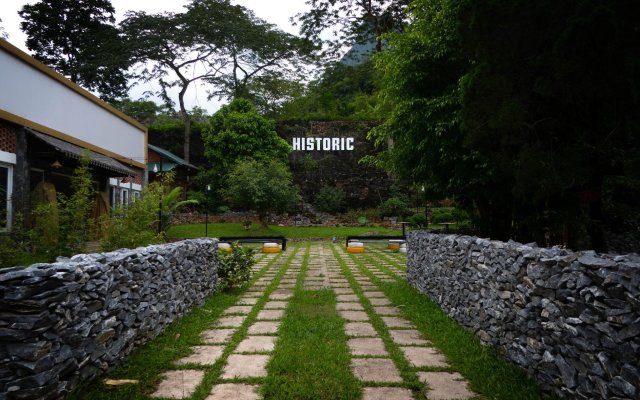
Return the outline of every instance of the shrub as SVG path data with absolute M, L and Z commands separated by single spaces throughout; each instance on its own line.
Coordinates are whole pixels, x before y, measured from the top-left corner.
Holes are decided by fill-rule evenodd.
M 410 214 L 410 210 L 408 202 L 404 197 L 391 197 L 382 203 L 379 207 L 379 212 L 381 217 L 399 217 L 401 218 Z
M 94 236 L 92 214 L 94 193 L 92 176 L 90 170 L 90 157 L 86 154 L 72 173 L 71 182 L 73 193 L 69 196 L 56 192 L 54 186 L 50 184 L 39 184 L 32 194 L 36 204 L 32 212 L 33 226 L 28 235 L 30 240 L 31 250 L 34 255 L 45 256 L 49 261 L 58 256 L 69 256 L 79 253 L 83 248 L 85 242 Z
M 413 225 L 419 227 L 427 227 L 428 223 L 427 222 L 427 218 L 424 214 L 418 213 L 420 214 L 415 214 L 408 219 L 408 223 L 409 222 Z
M 450 207 L 445 207 L 441 208 L 434 208 L 432 212 L 432 222 L 437 224 L 445 222 L 463 222 L 469 220 L 469 216 L 467 212 L 461 209 Z
M 233 251 L 229 252 L 223 251 L 219 252 L 218 283 L 218 288 L 222 291 L 228 290 L 242 286 L 251 279 L 251 269 L 255 262 L 254 255 L 256 250 L 249 247 L 243 247 L 236 244 L 232 244 Z
M 256 211 L 263 227 L 267 227 L 267 218 L 270 213 L 278 213 L 285 212 L 295 206 L 300 199 L 297 189 L 293 184 L 292 177 L 287 165 L 277 160 L 259 161 L 248 159 L 236 163 L 227 176 L 227 185 L 222 192 L 231 205 L 239 208 L 252 210 Z
M 229 207 L 225 205 L 221 205 L 216 208 L 216 214 L 221 215 L 228 213 L 230 210 L 230 208 Z
M 148 185 L 143 191 L 141 198 L 126 206 L 120 205 L 114 209 L 111 216 L 104 215 L 101 219 L 101 225 L 103 236 L 101 239 L 101 246 L 104 251 L 109 251 L 121 248 L 134 248 L 154 243 L 158 243 L 162 241 L 162 235 L 157 232 L 158 216 L 162 187 L 160 183 L 155 182 Z
M 451 208 L 434 208 L 432 214 L 432 222 L 438 224 L 445 222 L 452 222 L 454 219 L 453 215 L 452 210 Z
M 314 205 L 317 210 L 330 213 L 334 213 L 342 211 L 344 209 L 345 193 L 342 189 L 334 187 L 328 186 L 323 186 L 317 194 L 315 198 Z

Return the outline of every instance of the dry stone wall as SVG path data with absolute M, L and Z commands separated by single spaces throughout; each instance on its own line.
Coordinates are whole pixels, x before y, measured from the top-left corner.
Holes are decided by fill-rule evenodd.
M 38 264 L 25 268 L 20 267 L 0 270 L 0 399 L 48 399 L 61 397 L 84 379 L 89 379 L 117 364 L 139 345 L 158 335 L 167 325 L 187 312 L 215 290 L 217 281 L 217 241 L 213 239 L 198 239 L 129 250 L 125 249 L 109 253 L 80 255 L 51 264 Z
M 431 234 L 414 230 L 408 236 L 408 253 L 407 278 L 412 286 L 438 303 L 449 316 L 476 333 L 482 343 L 498 347 L 507 358 L 525 369 L 542 383 L 569 399 L 640 399 L 640 259 L 639 255 L 598 255 L 593 252 L 575 252 L 558 248 L 543 248 L 512 242 L 507 243 L 465 236 Z

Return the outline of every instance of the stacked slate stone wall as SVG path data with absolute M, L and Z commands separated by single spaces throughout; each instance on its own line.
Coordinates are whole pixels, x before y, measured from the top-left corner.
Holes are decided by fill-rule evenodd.
M 559 248 L 543 248 L 512 242 L 507 243 L 465 236 L 432 234 L 415 231 L 409 234 L 407 276 L 410 284 L 439 304 L 450 317 L 475 332 L 483 343 L 498 347 L 505 357 L 522 367 L 546 386 L 571 399 L 640 399 L 640 259 L 639 255 L 598 255 L 591 251 L 575 252 Z
M 79 255 L 50 264 L 36 264 L 26 268 L 19 267 L 0 270 L 0 399 L 48 399 L 61 397 L 83 380 L 89 379 L 119 363 L 136 347 L 156 336 L 169 324 L 200 303 L 215 290 L 217 281 L 217 241 L 212 239 L 193 240 L 101 254 Z

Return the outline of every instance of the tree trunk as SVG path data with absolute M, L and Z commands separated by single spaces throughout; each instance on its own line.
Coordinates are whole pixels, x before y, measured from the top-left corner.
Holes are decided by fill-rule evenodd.
M 190 117 L 185 107 L 184 100 L 184 96 L 186 92 L 187 86 L 185 85 L 179 94 L 180 111 L 184 124 L 184 144 L 183 157 L 186 162 L 189 162 L 190 145 L 191 125 Z

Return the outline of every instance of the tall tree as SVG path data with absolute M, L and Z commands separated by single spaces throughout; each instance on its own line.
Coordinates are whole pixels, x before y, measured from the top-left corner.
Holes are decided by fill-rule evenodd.
M 272 122 L 259 115 L 252 103 L 245 99 L 236 99 L 228 105 L 224 106 L 209 119 L 208 126 L 204 129 L 202 134 L 205 145 L 205 153 L 210 163 L 211 168 L 219 173 L 230 170 L 236 160 L 249 158 L 262 161 L 275 159 L 285 163 L 292 147 L 283 139 L 279 137 Z
M 42 0 L 36 3 L 24 5 L 19 14 L 24 20 L 21 24 L 21 28 L 28 36 L 26 43 L 28 49 L 34 52 L 34 57 L 87 89 L 97 91 L 104 100 L 111 100 L 124 96 L 128 90 L 126 71 L 130 65 L 128 52 L 117 29 L 114 25 L 114 9 L 109 0 Z
M 387 33 L 401 30 L 406 22 L 406 9 L 411 0 L 307 0 L 306 4 L 311 7 L 309 11 L 297 14 L 295 18 L 300 25 L 301 34 L 317 43 L 322 42 L 322 33 L 329 29 L 333 31 L 334 39 L 329 40 L 331 54 L 337 54 L 342 46 L 375 41 L 375 48 L 378 53 L 383 49 L 382 35 Z
M 295 73 L 303 55 L 309 52 L 310 44 L 285 33 L 258 19 L 244 7 L 232 5 L 229 0 L 195 0 L 187 6 L 187 12 L 178 14 L 170 13 L 151 15 L 144 13 L 129 13 L 122 25 L 131 42 L 135 44 L 134 55 L 139 62 L 153 62 L 150 69 L 145 68 L 140 76 L 145 80 L 159 80 L 163 97 L 168 100 L 167 88 L 177 87 L 179 91 L 178 97 L 181 116 L 185 122 L 184 159 L 189 161 L 190 121 L 184 102 L 185 93 L 193 82 L 203 81 L 213 85 L 211 96 L 231 98 L 247 96 L 252 82 L 275 71 L 281 73 Z
M 548 244 L 564 243 L 576 248 L 604 249 L 602 233 L 602 184 L 611 176 L 637 177 L 638 126 L 640 49 L 639 30 L 629 3 L 588 0 L 573 2 L 510 0 L 417 0 L 412 7 L 412 23 L 405 33 L 392 36 L 387 50 L 377 59 L 382 73 L 382 94 L 392 106 L 392 111 L 383 125 L 372 133 L 381 144 L 393 143 L 378 162 L 434 192 L 453 195 L 474 208 L 479 233 L 502 239 L 512 238 Z
M 203 129 L 202 133 L 209 169 L 202 172 L 197 180 L 201 183 L 201 188 L 211 184 L 216 192 L 225 184 L 226 176 L 237 162 L 244 159 L 251 159 L 263 162 L 271 160 L 276 160 L 283 163 L 287 162 L 291 147 L 286 141 L 278 136 L 272 122 L 258 114 L 252 103 L 245 99 L 236 99 L 228 105 L 224 106 L 210 118 L 207 126 Z
M 226 57 L 220 53 L 215 43 L 207 43 L 201 40 L 190 19 L 190 15 L 182 13 L 165 13 L 150 15 L 143 12 L 129 12 L 122 25 L 129 42 L 133 43 L 133 59 L 142 65 L 143 69 L 137 76 L 145 81 L 157 80 L 160 85 L 160 94 L 168 106 L 172 105 L 168 92 L 168 88 L 179 87 L 178 98 L 180 113 L 184 123 L 184 160 L 189 161 L 190 153 L 191 121 L 185 103 L 185 95 L 191 84 L 205 78 L 212 78 L 218 75 L 227 62 Z

